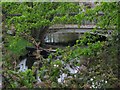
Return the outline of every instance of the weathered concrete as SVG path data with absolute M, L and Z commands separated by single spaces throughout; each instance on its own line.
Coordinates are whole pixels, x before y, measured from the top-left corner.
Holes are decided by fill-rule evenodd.
M 107 37 L 110 36 L 113 31 L 114 30 L 103 30 L 99 28 L 97 29 L 95 33 L 92 32 L 93 28 L 97 27 L 94 25 L 88 25 L 79 27 L 78 25 L 53 25 L 53 26 L 49 28 L 47 35 L 46 33 L 45 42 L 48 43 L 62 43 L 74 41 L 80 38 L 82 34 L 84 34 L 86 32 L 90 32 L 92 34 L 98 34 L 98 35 Z

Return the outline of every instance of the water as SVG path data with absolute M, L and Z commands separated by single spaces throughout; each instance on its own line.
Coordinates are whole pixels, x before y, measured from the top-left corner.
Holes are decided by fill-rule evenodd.
M 18 72 L 24 72 L 28 69 L 28 65 L 27 67 L 26 64 L 27 58 L 26 58 L 22 60 L 21 61 L 18 65 L 17 68 L 19 68 Z
M 70 27 L 72 28 L 59 28 L 61 29 L 57 28 L 55 29 L 53 28 L 52 27 L 46 35 L 45 39 L 45 43 L 50 44 L 56 44 L 65 43 L 69 43 L 70 42 L 71 43 L 81 38 L 81 37 L 85 32 L 89 32 L 93 34 L 92 30 L 94 29 L 92 28 L 76 28 Z M 108 30 L 105 34 L 105 30 L 99 29 L 97 30 L 96 31 L 96 32 L 98 35 L 107 36 L 112 32 L 112 30 Z
M 62 63 L 65 64 L 65 67 L 63 68 L 66 69 L 72 74 L 75 74 L 79 72 L 80 68 L 80 66 L 72 66 L 71 68 L 69 64 L 66 64 L 65 63 L 65 62 L 61 60 Z M 19 67 L 18 72 L 24 72 L 29 69 L 28 68 L 28 67 L 26 63 L 28 59 L 26 58 L 22 60 L 21 61 L 18 65 L 17 67 L 18 69 Z M 58 76 L 61 78 L 58 78 L 58 83 L 63 83 L 65 79 L 65 78 L 69 78 L 71 76 L 66 75 L 68 74 L 63 73 Z M 37 70 L 36 74 L 36 78 L 37 82 L 42 82 L 38 75 L 39 75 L 39 71 Z M 57 67 L 57 65 L 53 65 L 56 67 Z
M 21 61 L 18 65 L 17 67 L 18 69 L 19 67 L 18 72 L 24 72 L 29 69 L 28 68 L 28 67 L 26 63 L 28 59 L 26 58 L 22 60 Z M 37 82 L 41 82 L 41 80 L 38 75 L 39 73 L 37 69 L 36 74 L 36 78 Z
M 80 38 L 80 36 L 83 34 L 75 33 L 66 33 L 60 32 L 56 32 L 54 33 L 48 33 L 45 38 L 45 43 L 50 44 L 54 43 L 57 44 L 62 44 L 63 42 L 63 44 L 67 43 L 71 43 L 75 41 Z

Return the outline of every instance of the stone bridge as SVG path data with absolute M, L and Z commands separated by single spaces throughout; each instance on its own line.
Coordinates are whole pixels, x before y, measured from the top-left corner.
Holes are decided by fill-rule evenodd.
M 90 32 L 92 34 L 98 34 L 98 35 L 107 37 L 110 36 L 113 30 L 112 29 L 110 30 L 104 30 L 100 28 L 98 28 L 97 27 L 96 32 L 93 33 L 93 31 L 92 33 L 93 29 L 97 26 L 93 25 L 81 25 L 79 28 L 79 25 L 74 25 L 68 24 L 70 25 L 54 25 L 50 27 L 47 34 L 46 33 L 45 42 L 48 43 L 52 43 L 65 42 L 74 41 L 80 38 L 81 36 L 82 35 L 86 32 Z

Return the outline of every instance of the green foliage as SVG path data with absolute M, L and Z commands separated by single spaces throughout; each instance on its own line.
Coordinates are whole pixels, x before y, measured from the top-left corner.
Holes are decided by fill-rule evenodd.
M 20 72 L 20 77 L 21 75 L 20 81 L 22 85 L 27 87 L 28 88 L 33 88 L 33 83 L 36 81 L 34 75 L 33 77 L 34 73 L 32 72 L 33 71 L 28 69 L 26 72 Z
M 49 56 L 50 61 L 51 61 L 49 65 L 46 64 L 49 63 L 47 60 L 44 62 L 48 62 L 45 64 L 44 63 L 44 68 L 43 68 L 39 71 L 46 71 L 46 73 L 42 74 L 40 74 L 43 79 L 45 77 L 43 76 L 48 76 L 47 80 L 53 81 L 52 83 L 52 87 L 54 87 L 54 85 L 58 87 L 84 87 L 85 84 L 90 84 L 90 87 L 93 88 L 107 88 L 112 87 L 110 86 L 114 84 L 110 81 L 113 80 L 115 77 L 115 81 L 118 82 L 118 78 L 116 76 L 112 71 L 114 71 L 113 68 L 113 66 L 115 70 L 115 66 L 117 68 L 115 64 L 113 65 L 109 63 L 108 63 L 104 60 L 108 60 L 111 56 L 107 55 L 107 51 L 106 53 L 107 47 L 106 49 L 107 43 L 103 42 L 95 42 L 97 43 L 92 43 L 86 47 L 80 47 L 79 43 L 72 47 L 72 51 L 70 48 L 71 47 L 65 47 L 67 48 L 63 50 L 61 49 L 57 49 L 57 52 L 52 56 L 56 56 L 55 57 Z M 64 65 L 65 64 L 70 64 L 72 66 L 81 66 L 85 64 L 86 62 L 86 69 L 75 74 L 71 74 L 69 71 L 64 68 Z M 74 78 L 66 78 L 64 84 L 56 84 L 60 74 L 63 72 L 67 74 L 72 76 Z M 110 60 L 114 59 L 116 58 L 113 58 Z M 64 62 L 65 63 L 63 64 L 62 62 Z M 76 75 L 76 77 L 73 76 Z M 74 86 L 75 85 L 77 86 Z
M 14 72 L 16 71 L 9 70 L 5 73 L 3 74 L 6 75 L 6 78 L 3 78 L 3 80 L 6 84 L 9 83 L 8 89 L 9 88 L 17 88 L 23 86 L 25 86 L 27 88 L 33 88 L 34 81 L 35 83 L 36 81 L 34 75 L 33 77 L 33 72 L 32 71 L 28 69 L 26 72 Z M 4 80 L 8 79 L 8 81 L 6 81 Z
M 111 3 L 105 2 L 103 2 L 98 5 L 93 9 L 87 9 L 87 13 L 86 11 L 87 15 L 85 18 L 88 19 L 86 18 L 91 19 L 93 19 L 97 21 L 96 25 L 97 23 L 97 27 L 104 28 L 102 29 L 107 29 L 107 30 L 112 28 L 113 30 L 115 26 L 116 28 L 118 17 L 117 15 L 118 11 L 118 3 L 116 2 L 109 2 Z
M 24 49 L 27 44 L 27 41 L 25 46 L 25 40 L 21 41 L 21 38 L 24 36 L 21 36 L 21 33 L 25 33 L 24 32 L 31 35 L 32 36 L 35 29 L 39 36 L 39 34 L 44 34 L 42 30 L 40 30 L 46 26 L 49 27 L 49 26 L 54 24 L 76 22 L 76 21 L 73 16 L 69 15 L 72 13 L 78 13 L 80 7 L 78 3 L 65 3 L 59 2 L 55 3 L 49 2 L 42 2 L 44 3 L 38 2 L 25 2 L 19 3 L 21 2 L 15 3 L 17 2 L 13 2 L 7 3 L 9 2 L 3 2 L 2 5 L 2 10 L 4 13 L 4 15 L 9 15 L 6 18 L 4 23 L 6 24 L 7 28 L 7 29 L 11 27 L 11 24 L 14 24 L 15 28 L 15 33 L 17 34 L 13 37 L 10 37 L 15 39 L 13 40 L 7 39 L 10 45 L 9 49 L 16 53 L 16 52 L 20 53 L 23 51 L 21 50 L 23 47 Z M 21 42 L 23 42 L 22 46 L 16 47 L 16 45 L 19 46 L 17 45 Z M 13 14 L 22 14 L 19 16 L 12 16 L 10 15 L 15 15 Z M 36 35 L 35 34 L 36 38 L 34 39 L 38 40 L 39 37 Z M 48 30 L 44 30 L 44 32 L 46 31 Z M 20 38 L 18 37 L 19 35 L 20 37 Z M 19 43 L 18 41 L 19 39 Z M 13 45 L 14 43 L 15 45 Z
M 56 53 L 52 54 L 46 59 L 44 59 L 44 62 L 41 68 L 40 68 L 38 76 L 40 77 L 42 81 L 45 85 L 45 87 L 70 88 L 87 88 L 85 87 L 92 88 L 114 88 L 119 85 L 120 81 L 117 76 L 118 73 L 117 68 L 118 62 L 116 57 L 117 53 L 116 47 L 117 43 L 116 42 L 117 38 L 116 33 L 112 34 L 110 40 L 101 42 L 96 40 L 100 37 L 91 35 L 90 33 L 85 33 L 81 39 L 76 41 L 76 43 L 73 47 L 69 47 L 69 46 L 64 49 L 56 49 Z M 6 46 L 8 50 L 12 51 L 16 54 L 20 54 L 24 49 L 24 47 L 32 45 L 22 37 L 17 37 L 23 32 L 29 33 L 30 34 L 32 30 L 36 29 L 37 30 L 42 27 L 45 26 L 49 26 L 53 24 L 61 24 L 76 23 L 80 25 L 83 19 L 86 20 L 91 20 L 89 21 L 96 20 L 97 22 L 97 28 L 101 27 L 102 28 L 108 30 L 109 28 L 113 28 L 116 27 L 117 23 L 117 6 L 118 8 L 117 2 L 110 2 L 112 3 L 103 2 L 97 6 L 95 8 L 91 9 L 86 8 L 86 12 L 82 12 L 83 7 L 81 5 L 80 7 L 78 3 L 61 3 L 41 2 L 43 3 L 35 2 L 27 2 L 17 3 L 11 2 L 13 3 L 3 3 L 3 11 L 5 11 L 5 13 L 10 14 L 20 13 L 23 15 L 18 17 L 17 16 L 13 17 L 8 16 L 6 19 L 6 23 L 8 28 L 10 27 L 12 22 L 15 26 L 16 30 L 16 35 L 14 36 L 7 36 L 6 38 L 8 42 L 8 43 L 4 45 Z M 9 83 L 4 79 L 3 81 L 5 85 L 5 87 L 9 88 L 19 88 L 24 86 L 28 88 L 34 88 L 36 82 L 33 71 L 32 70 L 28 70 L 24 72 L 16 72 L 13 64 L 14 59 L 11 56 L 10 52 L 7 52 L 6 56 L 2 59 L 4 59 L 4 71 L 3 71 L 5 76 L 10 83 Z M 79 66 L 81 67 L 79 72 L 74 74 L 71 74 L 65 67 L 68 63 L 72 66 Z M 64 73 L 72 77 L 68 78 L 65 78 L 64 82 L 62 83 L 58 83 L 58 79 L 62 73 Z M 105 14 L 102 16 L 97 15 L 101 12 Z M 70 15 L 71 11 L 73 13 L 77 13 L 77 15 Z M 38 87 L 43 87 L 40 85 L 38 85 Z M 49 82 L 49 85 L 45 84 Z
M 21 53 L 25 52 L 25 47 L 28 46 L 32 46 L 32 44 L 22 38 L 18 37 L 9 37 L 10 41 L 9 41 L 7 49 L 11 51 L 16 54 L 23 54 Z
M 14 17 L 10 18 L 12 17 L 7 18 L 7 22 L 10 27 L 11 22 L 12 23 L 14 23 L 16 27 L 16 30 L 21 32 L 25 30 L 28 31 L 34 29 L 32 28 L 37 28 L 37 29 L 41 27 L 42 26 L 49 26 L 52 22 L 53 20 L 54 22 L 54 16 L 58 17 L 59 18 L 59 16 L 62 21 L 64 21 L 64 19 L 68 19 L 68 17 L 66 17 L 66 14 L 69 15 L 69 13 L 77 13 L 79 9 L 79 5 L 76 3 L 54 3 L 46 2 L 42 3 L 36 2 L 35 3 L 31 2 L 25 3 L 27 2 L 19 3 L 5 3 L 5 2 L 2 4 L 4 12 L 7 14 L 21 14 L 23 15 L 16 17 Z M 9 9 L 5 9 L 7 8 L 9 7 Z M 60 20 L 58 20 L 58 21 L 59 22 Z

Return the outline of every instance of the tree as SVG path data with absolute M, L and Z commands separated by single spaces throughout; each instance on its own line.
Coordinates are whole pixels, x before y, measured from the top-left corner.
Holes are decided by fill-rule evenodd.
M 78 13 L 79 11 L 79 7 L 78 3 L 58 3 L 46 2 L 40 3 L 42 2 L 31 2 L 15 3 L 11 2 L 13 3 L 3 3 L 2 8 L 3 6 L 3 13 L 4 11 L 6 15 L 11 14 L 21 14 L 21 16 L 17 17 L 16 16 L 14 17 L 7 16 L 6 20 L 8 27 L 10 27 L 12 23 L 13 23 L 16 29 L 16 36 L 23 32 L 28 33 L 26 34 L 31 34 L 36 40 L 41 42 L 42 45 L 44 42 L 44 36 L 49 27 L 50 26 L 56 23 L 64 22 L 69 18 L 66 16 L 70 16 L 69 13 Z
M 17 46 L 21 45 L 23 47 L 25 47 L 26 42 L 24 40 L 24 36 L 22 36 L 25 32 L 29 35 L 34 37 L 34 38 L 44 44 L 43 39 L 45 34 L 49 27 L 50 26 L 57 23 L 58 24 L 74 23 L 81 24 L 83 19 L 88 20 L 97 20 L 96 25 L 97 25 L 95 29 L 99 28 L 99 27 L 106 31 L 110 30 L 108 29 L 113 29 L 114 32 L 111 35 L 110 40 L 103 42 L 87 43 L 88 47 L 86 48 L 80 48 L 81 44 L 85 44 L 83 43 L 90 40 L 89 39 L 85 38 L 91 34 L 87 33 L 83 36 L 82 40 L 77 40 L 77 41 L 76 45 L 72 47 L 74 49 L 70 50 L 72 49 L 68 46 L 65 50 L 61 50 L 57 49 L 57 51 L 53 56 L 51 55 L 50 54 L 49 59 L 51 61 L 45 60 L 44 61 L 43 66 L 40 70 L 40 76 L 43 80 L 43 83 L 47 83 L 46 87 L 70 87 L 74 88 L 79 87 L 85 87 L 90 88 L 90 85 L 93 89 L 95 84 L 99 89 L 99 87 L 106 88 L 111 87 L 113 88 L 120 84 L 117 76 L 118 70 L 116 69 L 118 64 L 117 62 L 118 62 L 116 58 L 117 54 L 117 50 L 116 46 L 118 41 L 116 40 L 118 39 L 117 34 L 117 29 L 118 21 L 117 23 L 118 16 L 116 15 L 118 12 L 118 8 L 119 6 L 117 2 L 108 3 L 106 2 L 99 3 L 95 3 L 96 6 L 94 8 L 90 8 L 86 6 L 83 5 L 83 6 L 77 3 L 58 3 L 44 2 L 40 3 L 28 2 L 29 3 L 23 2 L 25 3 L 3 3 L 3 10 L 4 14 L 8 15 L 15 14 L 21 14 L 21 16 L 17 16 L 13 17 L 7 16 L 6 20 L 6 24 L 9 28 L 10 27 L 12 22 L 15 26 L 16 30 L 16 35 L 14 36 L 9 36 L 12 38 L 5 37 L 8 39 L 9 45 L 10 46 L 15 46 L 16 43 L 17 45 L 16 49 L 22 48 Z M 33 73 L 29 70 L 25 72 L 17 76 L 15 72 L 12 70 L 8 72 L 4 74 L 7 75 L 11 82 L 7 85 L 8 87 L 12 84 L 11 88 L 12 87 L 19 87 L 23 85 L 27 87 L 34 87 L 34 80 Z M 64 66 L 62 61 L 64 61 L 66 65 L 67 64 L 69 63 L 74 66 L 83 66 L 83 71 L 74 75 L 72 74 L 73 79 L 68 79 L 65 83 L 61 85 L 57 83 L 57 79 L 59 74 L 61 73 L 60 71 L 64 72 L 71 75 L 68 71 L 64 69 Z M 4 65 L 8 66 L 7 71 L 8 69 L 14 66 L 10 66 L 11 62 Z M 80 63 L 76 63 L 76 59 L 77 60 L 83 61 L 82 60 L 84 61 Z M 6 63 L 8 58 L 10 61 L 10 56 L 6 58 L 5 57 L 5 61 Z M 55 57 L 59 56 L 60 55 L 59 61 L 58 59 L 57 61 Z M 22 80 L 20 75 L 22 75 L 25 79 L 26 80 Z M 46 74 L 48 76 L 46 81 L 44 78 Z M 10 78 L 11 73 L 14 77 L 15 76 L 14 78 Z M 85 12 L 82 11 L 82 9 L 85 9 Z M 23 40 L 25 44 L 23 46 Z M 100 86 L 96 83 L 100 83 Z M 17 81 L 15 82 L 14 83 L 14 79 Z M 15 77 L 20 77 L 19 79 Z M 47 86 L 48 84 L 49 83 L 50 86 Z M 13 51 L 13 47 L 11 47 L 12 49 Z M 26 76 L 29 75 L 30 77 Z

